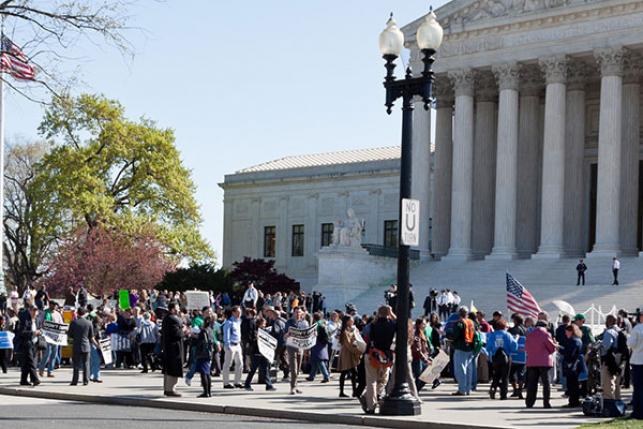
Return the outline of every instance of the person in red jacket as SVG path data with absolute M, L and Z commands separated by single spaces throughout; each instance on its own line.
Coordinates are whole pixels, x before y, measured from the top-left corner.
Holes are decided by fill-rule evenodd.
M 556 349 L 556 344 L 546 329 L 546 325 L 542 322 L 538 322 L 534 328 L 527 333 L 525 348 L 527 356 L 526 366 L 527 368 L 526 404 L 527 408 L 532 408 L 536 400 L 539 379 L 543 386 L 543 400 L 544 408 L 551 408 L 550 401 L 550 382 L 548 372 L 553 366 L 553 354 Z

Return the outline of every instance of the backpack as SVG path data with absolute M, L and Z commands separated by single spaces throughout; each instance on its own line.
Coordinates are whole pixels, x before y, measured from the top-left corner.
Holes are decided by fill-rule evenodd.
M 455 340 L 455 328 L 459 320 L 459 317 L 457 313 L 452 313 L 448 318 L 446 322 L 444 331 L 447 339 L 453 341 Z
M 473 344 L 473 350 L 474 354 L 478 354 L 482 349 L 484 345 L 483 339 L 482 338 L 482 334 L 478 331 L 474 331 Z
M 617 340 L 614 353 L 620 355 L 621 362 L 625 361 L 628 359 L 630 352 L 627 343 L 627 337 L 625 333 L 621 330 L 619 330 L 617 336 Z

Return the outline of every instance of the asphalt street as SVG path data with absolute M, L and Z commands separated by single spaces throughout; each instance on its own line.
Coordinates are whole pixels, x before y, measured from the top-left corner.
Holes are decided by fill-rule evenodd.
M 200 429 L 242 429 L 246 428 L 261 429 L 275 429 L 295 425 L 300 428 L 347 429 L 358 429 L 356 426 L 337 425 L 261 418 L 242 416 L 202 413 L 106 405 L 16 397 L 0 395 L 0 428 L 14 429 L 69 429 L 75 427 L 103 429 L 125 428 L 148 429 L 175 429 L 179 428 Z

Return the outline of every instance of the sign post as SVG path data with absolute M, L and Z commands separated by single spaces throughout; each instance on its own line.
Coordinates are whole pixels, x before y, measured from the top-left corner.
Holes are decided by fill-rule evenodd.
M 402 204 L 401 211 L 402 215 L 401 222 L 401 240 L 403 245 L 408 246 L 419 246 L 419 237 L 420 233 L 419 229 L 420 213 L 420 204 L 419 200 L 403 198 L 401 204 Z

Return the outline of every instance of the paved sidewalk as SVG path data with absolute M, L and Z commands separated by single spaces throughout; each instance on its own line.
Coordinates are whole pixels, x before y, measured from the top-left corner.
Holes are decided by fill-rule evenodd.
M 213 380 L 213 398 L 195 398 L 201 392 L 198 377 L 193 380 L 193 387 L 188 387 L 181 381 L 178 389 L 184 397 L 168 399 L 162 396 L 162 375 L 158 373 L 141 374 L 137 371 L 114 370 L 102 372 L 104 383 L 73 387 L 69 385 L 71 370 L 62 369 L 55 372 L 56 379 L 45 378 L 39 387 L 18 386 L 19 376 L 16 370 L 0 375 L 0 394 L 4 394 L 111 404 L 153 407 L 157 408 L 304 420 L 376 427 L 450 429 L 479 428 L 530 428 L 541 426 L 550 429 L 574 428 L 581 424 L 599 420 L 584 417 L 579 410 L 569 411 L 560 407 L 567 402 L 554 388 L 551 411 L 542 409 L 540 400 L 533 409 L 526 409 L 522 400 L 492 401 L 487 396 L 488 385 L 479 385 L 479 391 L 466 398 L 449 396 L 456 388 L 451 384 L 444 384 L 434 391 L 425 388 L 421 395 L 423 402 L 421 416 L 405 417 L 367 416 L 363 414 L 357 400 L 338 398 L 337 376 L 328 384 L 301 382 L 300 387 L 304 393 L 296 396 L 289 395 L 289 386 L 284 383 L 277 383 L 277 392 L 265 392 L 262 386 L 256 384 L 254 393 L 241 390 L 223 390 L 220 379 Z

